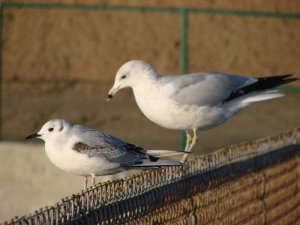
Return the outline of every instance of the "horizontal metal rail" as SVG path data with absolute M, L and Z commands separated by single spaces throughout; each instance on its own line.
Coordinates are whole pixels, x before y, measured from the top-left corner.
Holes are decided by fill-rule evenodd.
M 286 18 L 293 19 L 300 19 L 300 13 L 281 12 L 261 11 L 253 10 L 231 9 L 202 8 L 188 7 L 181 7 L 159 6 L 137 6 L 115 5 L 109 5 L 89 4 L 85 4 L 79 3 L 75 4 L 59 3 L 33 3 L 11 2 L 6 2 L 2 3 L 2 7 L 16 7 L 25 8 L 23 7 L 32 8 L 66 8 L 70 9 L 107 10 L 113 10 L 136 11 L 151 11 L 168 12 L 172 12 L 179 13 L 183 9 L 192 13 L 217 14 L 244 16 L 270 17 Z

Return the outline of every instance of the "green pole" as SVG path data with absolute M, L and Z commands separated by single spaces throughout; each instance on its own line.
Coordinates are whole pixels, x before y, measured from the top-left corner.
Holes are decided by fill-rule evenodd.
M 3 108 L 2 100 L 3 92 L 2 94 L 3 78 L 3 43 L 3 12 L 4 7 L 3 3 L 0 2 L 0 140 L 2 140 L 2 121 L 3 123 L 2 112 Z
M 187 38 L 188 22 L 187 18 L 188 14 L 188 10 L 187 8 L 183 8 L 180 10 L 181 18 L 181 72 L 182 74 L 186 74 L 187 72 Z M 180 150 L 182 150 L 182 152 L 185 148 L 186 142 L 186 135 L 184 131 L 181 131 L 180 140 Z

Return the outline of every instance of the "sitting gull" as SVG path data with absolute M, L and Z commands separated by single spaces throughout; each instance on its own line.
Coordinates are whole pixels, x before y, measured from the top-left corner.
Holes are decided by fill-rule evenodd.
M 53 119 L 44 124 L 39 132 L 28 136 L 26 139 L 39 138 L 45 141 L 45 147 L 46 155 L 54 165 L 63 170 L 80 176 L 84 176 L 84 189 L 87 189 L 88 176 L 92 176 L 92 184 L 95 185 L 95 177 L 97 176 L 108 175 L 134 168 L 155 168 L 163 166 L 181 166 L 181 163 L 173 160 L 162 160 L 158 157 L 177 155 L 183 153 L 165 150 L 146 150 L 142 148 L 126 142 L 114 136 L 80 125 L 74 125 L 63 119 Z

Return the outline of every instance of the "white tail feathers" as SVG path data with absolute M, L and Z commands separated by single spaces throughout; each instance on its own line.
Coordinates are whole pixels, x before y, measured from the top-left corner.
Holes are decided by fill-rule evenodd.
M 281 93 L 280 93 L 276 90 L 269 90 L 267 91 L 253 92 L 235 99 L 225 104 L 228 110 L 228 115 L 227 113 L 226 117 L 229 118 L 243 108 L 244 108 L 256 102 L 268 100 L 276 98 L 282 97 L 285 95 Z
M 275 90 L 276 91 L 266 91 L 261 93 L 257 93 L 251 96 L 246 97 L 246 98 L 241 101 L 242 104 L 247 104 L 255 102 L 263 101 L 275 98 L 282 97 L 285 95 L 281 93 L 280 93 Z
M 160 158 L 162 157 L 166 157 L 175 156 L 182 155 L 185 153 L 183 152 L 168 150 L 146 150 L 146 153 L 152 156 Z

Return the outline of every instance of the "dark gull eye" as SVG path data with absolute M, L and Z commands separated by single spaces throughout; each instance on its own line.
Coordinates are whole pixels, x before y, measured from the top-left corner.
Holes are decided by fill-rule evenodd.
M 126 78 L 127 76 L 128 75 L 124 75 L 120 78 L 121 80 Z
M 51 132 L 55 129 L 52 128 L 49 128 L 48 131 Z

